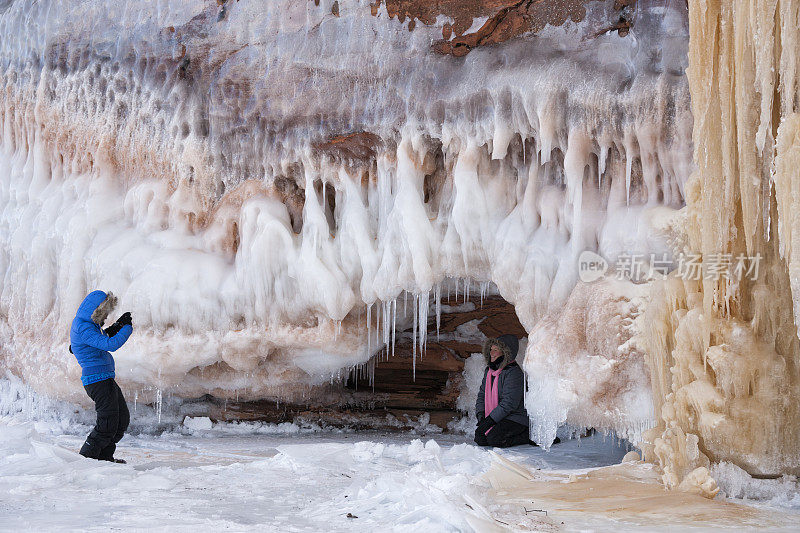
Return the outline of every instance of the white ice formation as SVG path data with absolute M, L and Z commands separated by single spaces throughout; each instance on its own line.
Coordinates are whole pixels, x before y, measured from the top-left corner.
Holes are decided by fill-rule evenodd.
M 413 294 L 416 321 L 424 324 L 440 293 L 453 278 L 495 283 L 529 330 L 547 309 L 565 302 L 577 279 L 577 255 L 587 248 L 612 258 L 623 250 L 665 251 L 668 247 L 649 227 L 659 209 L 680 208 L 690 165 L 690 112 L 684 69 L 687 23 L 681 8 L 641 5 L 635 30 L 625 38 L 612 31 L 595 37 L 591 21 L 614 15 L 613 2 L 590 2 L 584 23 L 569 23 L 457 58 L 430 50 L 444 23 L 409 26 L 389 17 L 383 4 L 373 16 L 369 2 L 323 2 L 285 2 L 265 10 L 258 2 L 17 2 L 0 5 L 0 81 L 3 97 L 0 109 L 0 342 L 3 364 L 43 391 L 76 397 L 77 366 L 67 350 L 67 327 L 81 298 L 94 287 L 113 291 L 133 314 L 137 335 L 116 356 L 121 380 L 129 386 L 158 387 L 185 396 L 290 397 L 304 386 L 327 382 L 392 339 L 398 296 Z
M 83 295 L 95 288 L 113 291 L 133 314 L 136 336 L 115 356 L 122 385 L 187 396 L 295 399 L 318 390 L 391 343 L 399 323 L 417 323 L 419 349 L 424 348 L 428 320 L 455 279 L 494 284 L 532 336 L 525 359 L 533 431 L 546 442 L 563 422 L 601 427 L 636 437 L 649 425 L 660 425 L 650 439 L 669 486 L 678 486 L 690 472 L 698 487 L 710 487 L 697 470 L 705 459 L 730 461 L 755 473 L 780 473 L 797 466 L 797 401 L 797 375 L 798 227 L 794 196 L 799 157 L 797 0 L 703 1 L 638 0 L 629 34 L 597 30 L 620 16 L 613 0 L 585 2 L 583 19 L 541 29 L 456 57 L 433 50 L 453 20 L 443 15 L 428 24 L 390 17 L 385 1 L 258 2 L 0 0 L 0 364 L 43 392 L 79 400 L 78 367 L 67 349 L 67 328 Z M 578 257 L 588 249 L 612 263 L 623 254 L 763 252 L 770 275 L 759 283 L 736 286 L 671 279 L 636 286 L 608 281 L 578 285 Z M 744 424 L 752 438 L 731 437 Z M 476 16 L 472 31 L 488 21 Z M 633 323 L 645 325 L 634 339 Z
M 718 490 L 709 480 L 708 463 L 732 463 L 754 476 L 769 477 L 800 473 L 800 344 L 798 340 L 800 289 L 798 282 L 798 192 L 800 184 L 800 4 L 797 0 L 746 0 L 737 2 L 689 1 L 691 30 L 688 75 L 692 99 L 695 172 L 686 186 L 685 250 L 702 254 L 704 265 L 718 263 L 722 257 L 746 259 L 760 268 L 751 275 L 683 279 L 675 273 L 652 288 L 651 301 L 643 315 L 640 342 L 651 370 L 653 396 L 661 424 L 649 432 L 645 452 L 663 467 L 667 487 L 694 488 L 710 496 Z
M 634 341 L 635 323 L 646 305 L 647 285 L 607 279 L 593 283 L 579 282 L 562 309 L 554 310 L 543 317 L 531 332 L 524 366 L 528 375 L 527 409 L 531 418 L 531 439 L 547 447 L 555 439 L 558 425 L 565 422 L 576 427 L 593 427 L 600 430 L 614 431 L 632 442 L 640 442 L 643 431 L 654 426 L 655 416 L 650 390 L 650 374 L 641 351 Z

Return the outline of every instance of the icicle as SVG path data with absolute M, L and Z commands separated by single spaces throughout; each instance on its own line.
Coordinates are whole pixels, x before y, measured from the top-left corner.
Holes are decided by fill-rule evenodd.
M 380 342 L 380 335 L 381 317 L 381 313 L 382 305 L 378 305 L 376 309 L 377 314 L 376 319 L 376 339 L 375 337 L 376 349 L 377 349 Z
M 161 423 L 162 413 L 162 393 L 160 389 L 157 389 L 156 396 L 156 406 L 158 423 L 160 424 Z
M 412 366 L 413 380 L 415 383 L 416 359 L 417 347 L 416 340 L 417 336 L 418 318 L 418 295 L 414 295 L 415 300 L 414 304 L 414 308 L 412 343 Z
M 373 394 L 375 391 L 375 378 L 374 380 L 375 373 L 375 369 L 376 363 L 374 357 L 370 362 L 370 372 L 369 379 Z
M 435 305 L 436 319 L 437 337 L 437 341 L 439 341 L 440 334 L 441 314 L 441 283 L 437 283 L 435 291 Z
M 762 182 L 762 186 L 764 190 L 762 193 L 762 210 L 764 234 L 764 240 L 769 243 L 770 239 L 771 220 L 770 211 L 770 207 L 772 187 L 772 179 L 764 179 Z
M 389 344 L 391 340 L 391 333 L 390 329 L 391 319 L 391 301 L 383 302 L 384 308 L 383 314 L 384 332 L 384 345 L 388 351 Z
M 381 342 L 385 347 L 386 343 L 386 336 L 389 332 L 386 329 L 386 303 L 381 299 L 381 328 L 383 331 L 381 337 Z
M 418 299 L 419 307 L 418 315 L 419 319 L 419 337 L 420 353 L 421 357 L 426 350 L 427 334 L 427 323 L 429 307 L 429 299 L 430 291 L 426 291 L 420 294 Z
M 392 351 L 391 355 L 394 357 L 395 348 L 396 330 L 397 299 L 396 298 L 392 300 Z
M 367 328 L 368 353 L 368 354 L 372 354 L 371 347 L 371 315 L 372 303 L 368 303 L 367 308 L 366 316 Z
M 606 144 L 601 145 L 600 153 L 598 157 L 598 173 L 597 178 L 598 182 L 598 189 L 602 188 L 601 187 L 602 181 L 602 176 L 605 172 L 609 148 Z
M 630 205 L 630 191 L 632 171 L 633 156 L 631 143 L 626 140 L 625 146 L 626 152 L 626 205 Z
M 134 412 L 135 414 L 137 410 L 138 396 L 138 390 L 134 392 Z

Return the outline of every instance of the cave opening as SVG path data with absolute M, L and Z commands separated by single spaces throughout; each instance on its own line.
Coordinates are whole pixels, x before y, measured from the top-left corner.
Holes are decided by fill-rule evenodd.
M 387 412 L 404 423 L 426 413 L 430 416 L 430 423 L 443 428 L 464 415 L 463 406 L 474 402 L 474 398 L 464 398 L 459 403 L 459 396 L 469 393 L 469 385 L 464 383 L 464 369 L 466 361 L 476 354 L 480 358 L 484 340 L 508 333 L 516 335 L 521 340 L 520 361 L 527 334 L 518 319 L 513 306 L 497 294 L 477 295 L 442 295 L 440 324 L 437 332 L 435 312 L 428 315 L 426 349 L 415 353 L 413 325 L 398 333 L 393 357 L 374 357 L 367 372 L 353 372 L 343 385 L 351 392 L 352 408 L 374 415 L 381 411 Z
M 311 424 L 359 429 L 403 430 L 424 428 L 431 424 L 448 431 L 448 425 L 467 415 L 467 406 L 474 403 L 474 384 L 465 383 L 465 365 L 472 356 L 482 359 L 481 351 L 484 340 L 504 334 L 514 334 L 520 339 L 519 362 L 523 358 L 528 335 L 515 313 L 514 306 L 492 290 L 483 295 L 474 292 L 468 296 L 463 293 L 442 294 L 438 333 L 433 301 L 427 319 L 427 340 L 425 350 L 413 349 L 416 337 L 413 324 L 398 324 L 394 349 L 379 348 L 369 361 L 349 370 L 341 381 L 330 383 L 326 394 L 313 393 L 309 398 L 326 398 L 325 402 L 316 400 L 300 405 L 270 399 L 242 402 L 226 401 L 207 397 L 202 400 L 211 403 L 210 415 L 212 419 L 276 422 L 293 422 L 303 425 Z M 400 297 L 397 307 L 412 306 L 412 296 L 408 295 L 407 305 Z M 483 364 L 473 361 L 474 366 Z

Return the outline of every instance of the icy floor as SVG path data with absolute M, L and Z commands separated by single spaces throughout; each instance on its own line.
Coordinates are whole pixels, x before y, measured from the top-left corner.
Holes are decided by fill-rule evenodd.
M 3 427 L 0 444 L 4 459 L 0 460 L 0 493 L 5 494 L 0 509 L 0 523 L 10 530 L 68 530 L 116 527 L 173 530 L 240 530 L 257 527 L 278 531 L 350 531 L 358 520 L 358 527 L 377 528 L 383 524 L 395 524 L 400 528 L 465 529 L 467 525 L 459 515 L 459 493 L 470 488 L 470 478 L 487 467 L 485 455 L 465 445 L 442 448 L 433 441 L 392 444 L 342 435 L 337 438 L 308 436 L 186 436 L 174 433 L 160 437 L 145 436 L 127 438 L 117 455 L 130 461 L 128 465 L 103 464 L 82 459 L 73 452 L 81 445 L 79 437 L 60 437 L 51 441 L 30 436 L 31 426 Z
M 491 488 L 487 475 L 493 460 L 492 452 L 472 445 L 465 436 L 302 429 L 292 424 L 214 424 L 207 419 L 188 419 L 183 425 L 175 418 L 159 425 L 152 410 L 138 406 L 131 433 L 124 438 L 116 455 L 130 462 L 123 466 L 84 459 L 76 453 L 90 427 L 91 413 L 67 404 L 35 396 L 17 381 L 0 380 L 0 531 L 106 531 L 111 528 L 142 531 L 426 531 L 472 531 L 470 519 L 487 515 L 535 530 L 614 530 L 615 518 L 600 518 L 592 515 L 554 520 L 533 512 L 523 513 L 519 503 Z M 563 480 L 618 463 L 628 450 L 612 439 L 597 435 L 555 445 L 549 452 L 528 445 L 498 452 L 535 473 L 538 480 L 564 487 Z M 786 479 L 774 488 L 781 498 L 782 513 L 800 506 L 796 488 Z M 652 521 L 650 530 L 670 529 L 663 518 Z M 749 493 L 739 482 L 741 494 Z
M 465 517 L 470 513 L 464 495 L 492 509 L 487 483 L 478 476 L 487 470 L 492 459 L 488 452 L 465 442 L 465 437 L 438 435 L 432 438 L 376 433 L 235 434 L 232 428 L 124 437 L 117 455 L 130 461 L 124 466 L 86 460 L 75 453 L 82 441 L 82 436 L 62 434 L 49 422 L 21 422 L 8 417 L 0 420 L 0 527 L 4 530 L 106 530 L 110 527 L 178 531 L 240 530 L 253 529 L 272 531 L 339 531 L 366 530 L 419 531 L 471 531 Z M 598 437 L 565 443 L 550 453 L 528 446 L 502 452 L 537 468 L 585 468 L 618 462 L 625 450 L 611 441 Z

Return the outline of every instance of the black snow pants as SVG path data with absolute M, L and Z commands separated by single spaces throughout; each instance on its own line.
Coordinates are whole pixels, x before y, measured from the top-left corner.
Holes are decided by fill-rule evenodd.
M 105 380 L 87 385 L 84 387 L 90 398 L 94 401 L 97 414 L 96 425 L 87 438 L 79 453 L 88 458 L 111 461 L 116 449 L 116 445 L 122 438 L 130 423 L 130 414 L 123 393 L 112 377 Z
M 488 446 L 504 448 L 514 446 L 525 444 L 529 444 L 528 433 L 528 426 L 523 425 L 507 419 L 503 419 L 492 427 L 491 431 L 486 435 L 482 434 L 476 430 L 474 439 L 477 444 L 481 446 Z

